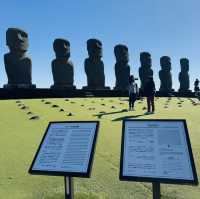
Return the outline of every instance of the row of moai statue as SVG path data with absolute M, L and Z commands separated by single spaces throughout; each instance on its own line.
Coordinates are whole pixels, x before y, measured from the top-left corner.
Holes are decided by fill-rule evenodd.
M 4 85 L 4 88 L 37 88 L 32 82 L 32 68 L 31 59 L 25 55 L 28 49 L 28 34 L 23 30 L 16 28 L 9 28 L 6 33 L 6 43 L 9 48 L 10 52 L 4 55 L 4 59 L 5 67 L 8 79 L 8 84 Z M 74 82 L 74 68 L 73 63 L 69 60 L 70 56 L 70 42 L 64 39 L 55 39 L 53 43 L 53 47 L 56 57 L 51 64 L 54 83 L 51 87 L 53 89 L 75 89 Z M 105 86 L 104 64 L 102 60 L 102 42 L 96 39 L 88 39 L 87 44 L 88 58 L 85 59 L 84 66 L 85 72 L 87 76 L 87 86 L 83 87 L 83 89 L 108 89 L 110 88 Z M 116 81 L 115 90 L 127 90 L 129 83 L 130 71 L 128 47 L 124 45 L 120 44 L 114 47 L 114 53 L 116 58 L 115 71 Z M 164 56 L 160 58 L 161 69 L 159 72 L 159 77 L 161 82 L 160 91 L 169 93 L 173 91 L 172 85 L 171 62 L 170 57 Z M 139 75 L 141 82 L 141 90 L 143 90 L 144 84 L 148 77 L 153 75 L 151 56 L 149 52 L 142 52 L 140 55 L 140 59 L 141 65 L 139 69 Z M 180 92 L 188 92 L 190 87 L 189 76 L 189 60 L 185 58 L 180 59 L 181 71 L 179 75 L 180 88 L 179 89 Z

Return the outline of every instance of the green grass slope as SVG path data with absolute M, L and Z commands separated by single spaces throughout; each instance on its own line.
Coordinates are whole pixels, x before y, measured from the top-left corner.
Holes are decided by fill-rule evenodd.
M 71 99 L 60 99 L 10 100 L 0 101 L 0 178 L 0 198 L 7 199 L 60 199 L 64 198 L 64 177 L 34 176 L 28 175 L 28 170 L 42 137 L 49 121 L 70 120 L 100 120 L 100 126 L 99 133 L 91 178 L 87 179 L 75 178 L 75 199 L 148 199 L 152 198 L 152 188 L 150 183 L 130 182 L 123 182 L 119 181 L 119 164 L 121 141 L 121 131 L 122 121 L 124 118 L 151 119 L 186 119 L 188 126 L 196 165 L 199 178 L 200 180 L 200 105 L 197 99 L 177 98 L 156 98 L 156 113 L 152 115 L 145 115 L 146 100 L 136 101 L 136 111 L 126 111 L 128 103 L 125 98 L 75 98 Z M 162 199 L 200 199 L 200 187 L 161 184 Z

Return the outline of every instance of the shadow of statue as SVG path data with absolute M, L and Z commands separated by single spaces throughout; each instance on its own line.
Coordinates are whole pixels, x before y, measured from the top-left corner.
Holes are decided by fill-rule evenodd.
M 137 115 L 125 116 L 113 119 L 112 121 L 116 122 L 117 121 L 121 121 L 125 119 L 131 119 L 138 118 L 142 116 L 145 116 L 145 114 L 141 114 Z
M 127 109 L 123 109 L 120 111 L 108 112 L 96 114 L 92 116 L 97 116 L 100 120 L 102 117 L 102 116 L 106 115 L 110 115 L 120 113 L 127 112 Z

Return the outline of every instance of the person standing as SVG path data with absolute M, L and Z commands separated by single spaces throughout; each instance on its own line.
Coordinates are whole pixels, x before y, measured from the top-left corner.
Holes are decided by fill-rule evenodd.
M 154 99 L 156 89 L 155 88 L 155 84 L 153 78 L 153 76 L 149 76 L 144 86 L 144 93 L 147 98 L 147 112 L 146 114 L 154 113 L 155 112 L 155 108 Z
M 195 96 L 198 96 L 199 94 L 200 89 L 199 88 L 199 80 L 197 78 L 194 83 L 194 88 Z
M 133 75 L 131 75 L 129 79 L 129 110 L 134 110 L 134 105 L 137 98 L 138 92 L 138 87 L 136 81 L 135 83 L 135 79 Z

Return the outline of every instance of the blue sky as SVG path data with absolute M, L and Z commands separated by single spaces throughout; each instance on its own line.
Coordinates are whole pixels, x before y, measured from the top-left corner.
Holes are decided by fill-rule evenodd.
M 7 79 L 4 67 L 3 56 L 8 50 L 5 39 L 5 33 L 8 27 L 18 27 L 28 32 L 30 46 L 27 54 L 32 58 L 32 75 L 33 83 L 42 88 L 49 87 L 53 82 L 51 71 L 51 61 L 55 57 L 52 45 L 54 39 L 59 37 L 68 39 L 71 43 L 71 59 L 74 63 L 75 79 L 75 84 L 79 89 L 86 84 L 86 77 L 83 64 L 84 60 L 87 56 L 86 43 L 87 39 L 92 38 L 97 38 L 101 40 L 103 44 L 103 59 L 105 67 L 106 85 L 113 87 L 115 83 L 114 67 L 115 61 L 113 50 L 114 46 L 120 43 L 125 44 L 129 47 L 130 59 L 131 73 L 138 77 L 138 69 L 140 65 L 139 58 L 140 51 L 147 51 L 151 53 L 156 87 L 159 88 L 160 82 L 158 78 L 158 73 L 160 69 L 159 60 L 161 56 L 166 55 L 170 56 L 172 61 L 173 86 L 176 90 L 179 87 L 178 74 L 180 70 L 179 59 L 182 57 L 188 57 L 190 61 L 190 71 L 191 89 L 193 89 L 193 83 L 196 78 L 200 78 L 200 4 L 200 0 L 98 0 L 41 0 L 7 0 L 1 2 L 0 21 L 0 87 L 7 83 Z

